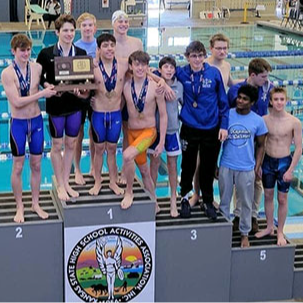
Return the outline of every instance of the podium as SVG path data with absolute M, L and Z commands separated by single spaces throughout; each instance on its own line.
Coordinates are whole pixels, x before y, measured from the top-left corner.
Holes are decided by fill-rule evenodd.
M 93 177 L 85 176 L 86 185 L 82 186 L 76 185 L 72 176 L 70 183 L 72 188 L 79 192 L 81 196 L 73 201 L 59 201 L 55 191 L 53 191 L 54 197 L 59 206 L 64 222 L 64 250 L 65 302 L 78 302 L 105 301 L 109 300 L 118 301 L 128 301 L 141 302 L 154 300 L 155 232 L 155 203 L 143 188 L 140 182 L 136 179 L 134 185 L 134 201 L 132 206 L 126 210 L 121 209 L 120 204 L 123 198 L 114 194 L 109 187 L 109 174 L 102 174 L 102 187 L 98 196 L 91 196 L 88 192 L 94 183 Z M 53 177 L 53 188 L 56 188 L 56 181 Z
M 259 239 L 249 235 L 250 247 L 241 250 L 240 245 L 241 239 L 240 232 L 233 232 L 232 246 L 230 297 L 230 302 L 249 301 L 259 301 L 286 300 L 292 298 L 292 292 L 294 272 L 293 268 L 295 251 L 295 245 L 290 243 L 282 247 L 276 245 L 277 240 L 276 236 L 269 236 Z M 259 226 L 262 230 L 266 228 L 266 219 L 258 220 Z
M 231 250 L 232 224 L 219 213 L 217 221 L 212 221 L 206 217 L 205 213 L 197 206 L 192 209 L 192 215 L 190 219 L 174 218 L 170 218 L 170 202 L 169 198 L 159 198 L 158 202 L 161 208 L 161 212 L 156 218 L 156 292 L 155 296 L 157 302 L 168 302 L 175 301 L 179 302 L 212 301 L 228 301 L 229 299 Z
M 297 298 L 302 298 L 303 296 L 303 244 L 299 244 L 297 245 L 296 246 L 295 253 L 294 272 L 293 292 L 292 298 L 296 299 Z
M 0 193 L 0 237 L 1 241 L 0 258 L 0 295 L 1 301 L 56 302 L 63 300 L 63 238 L 62 219 L 59 211 L 57 207 L 53 202 L 50 191 L 41 191 L 40 196 L 40 206 L 50 214 L 48 220 L 43 220 L 30 211 L 32 200 L 30 192 L 23 192 L 23 202 L 25 210 L 25 222 L 20 224 L 13 221 L 16 210 L 16 203 L 12 193 Z

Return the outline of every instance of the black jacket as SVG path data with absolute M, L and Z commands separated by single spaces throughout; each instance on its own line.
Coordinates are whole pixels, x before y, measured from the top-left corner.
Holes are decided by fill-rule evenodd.
M 73 94 L 68 92 L 64 92 L 60 97 L 54 96 L 46 99 L 46 112 L 51 115 L 56 116 L 62 116 L 70 114 L 78 111 L 83 109 L 84 104 L 83 100 L 77 97 Z M 57 43 L 55 45 L 42 49 L 37 58 L 37 62 L 42 65 L 42 74 L 40 84 L 42 85 L 46 82 L 56 85 L 60 82 L 55 81 L 54 60 L 54 57 L 59 55 Z M 81 56 L 86 55 L 86 51 L 75 46 L 75 56 Z

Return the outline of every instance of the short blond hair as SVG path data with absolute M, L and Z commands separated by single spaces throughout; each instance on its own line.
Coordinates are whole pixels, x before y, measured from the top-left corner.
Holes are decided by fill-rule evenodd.
M 78 27 L 80 27 L 82 22 L 88 19 L 91 19 L 94 23 L 96 26 L 96 17 L 92 14 L 86 12 L 84 13 L 83 13 L 78 17 L 77 22 Z

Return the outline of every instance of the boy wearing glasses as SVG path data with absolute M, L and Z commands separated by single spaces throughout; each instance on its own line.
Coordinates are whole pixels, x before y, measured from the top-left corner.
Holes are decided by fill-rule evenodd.
M 205 212 L 208 217 L 213 220 L 217 220 L 217 214 L 213 205 L 213 181 L 219 152 L 221 144 L 227 137 L 228 117 L 228 105 L 227 98 L 221 74 L 219 70 L 204 62 L 206 51 L 204 45 L 199 41 L 193 41 L 187 46 L 185 54 L 189 64 L 183 67 L 178 67 L 176 74 L 177 78 L 183 85 L 184 90 L 183 99 L 183 106 L 180 115 L 182 123 L 181 131 L 180 135 L 182 148 L 181 179 L 181 207 L 180 216 L 184 218 L 190 217 L 191 213 L 188 195 L 192 188 L 192 182 L 196 167 L 196 162 L 198 151 L 201 161 L 201 167 L 199 175 L 200 184 Z

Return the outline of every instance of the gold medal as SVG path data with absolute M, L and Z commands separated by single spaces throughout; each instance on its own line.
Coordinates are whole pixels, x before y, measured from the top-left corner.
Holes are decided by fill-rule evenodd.
M 196 101 L 193 102 L 193 107 L 196 108 L 197 108 L 198 105 Z
M 109 91 L 111 92 L 106 91 L 105 96 L 106 94 L 106 97 L 110 99 L 116 95 L 115 91 L 113 90 Z
M 139 112 L 139 119 L 143 119 L 144 117 L 144 115 L 142 111 L 140 114 Z

